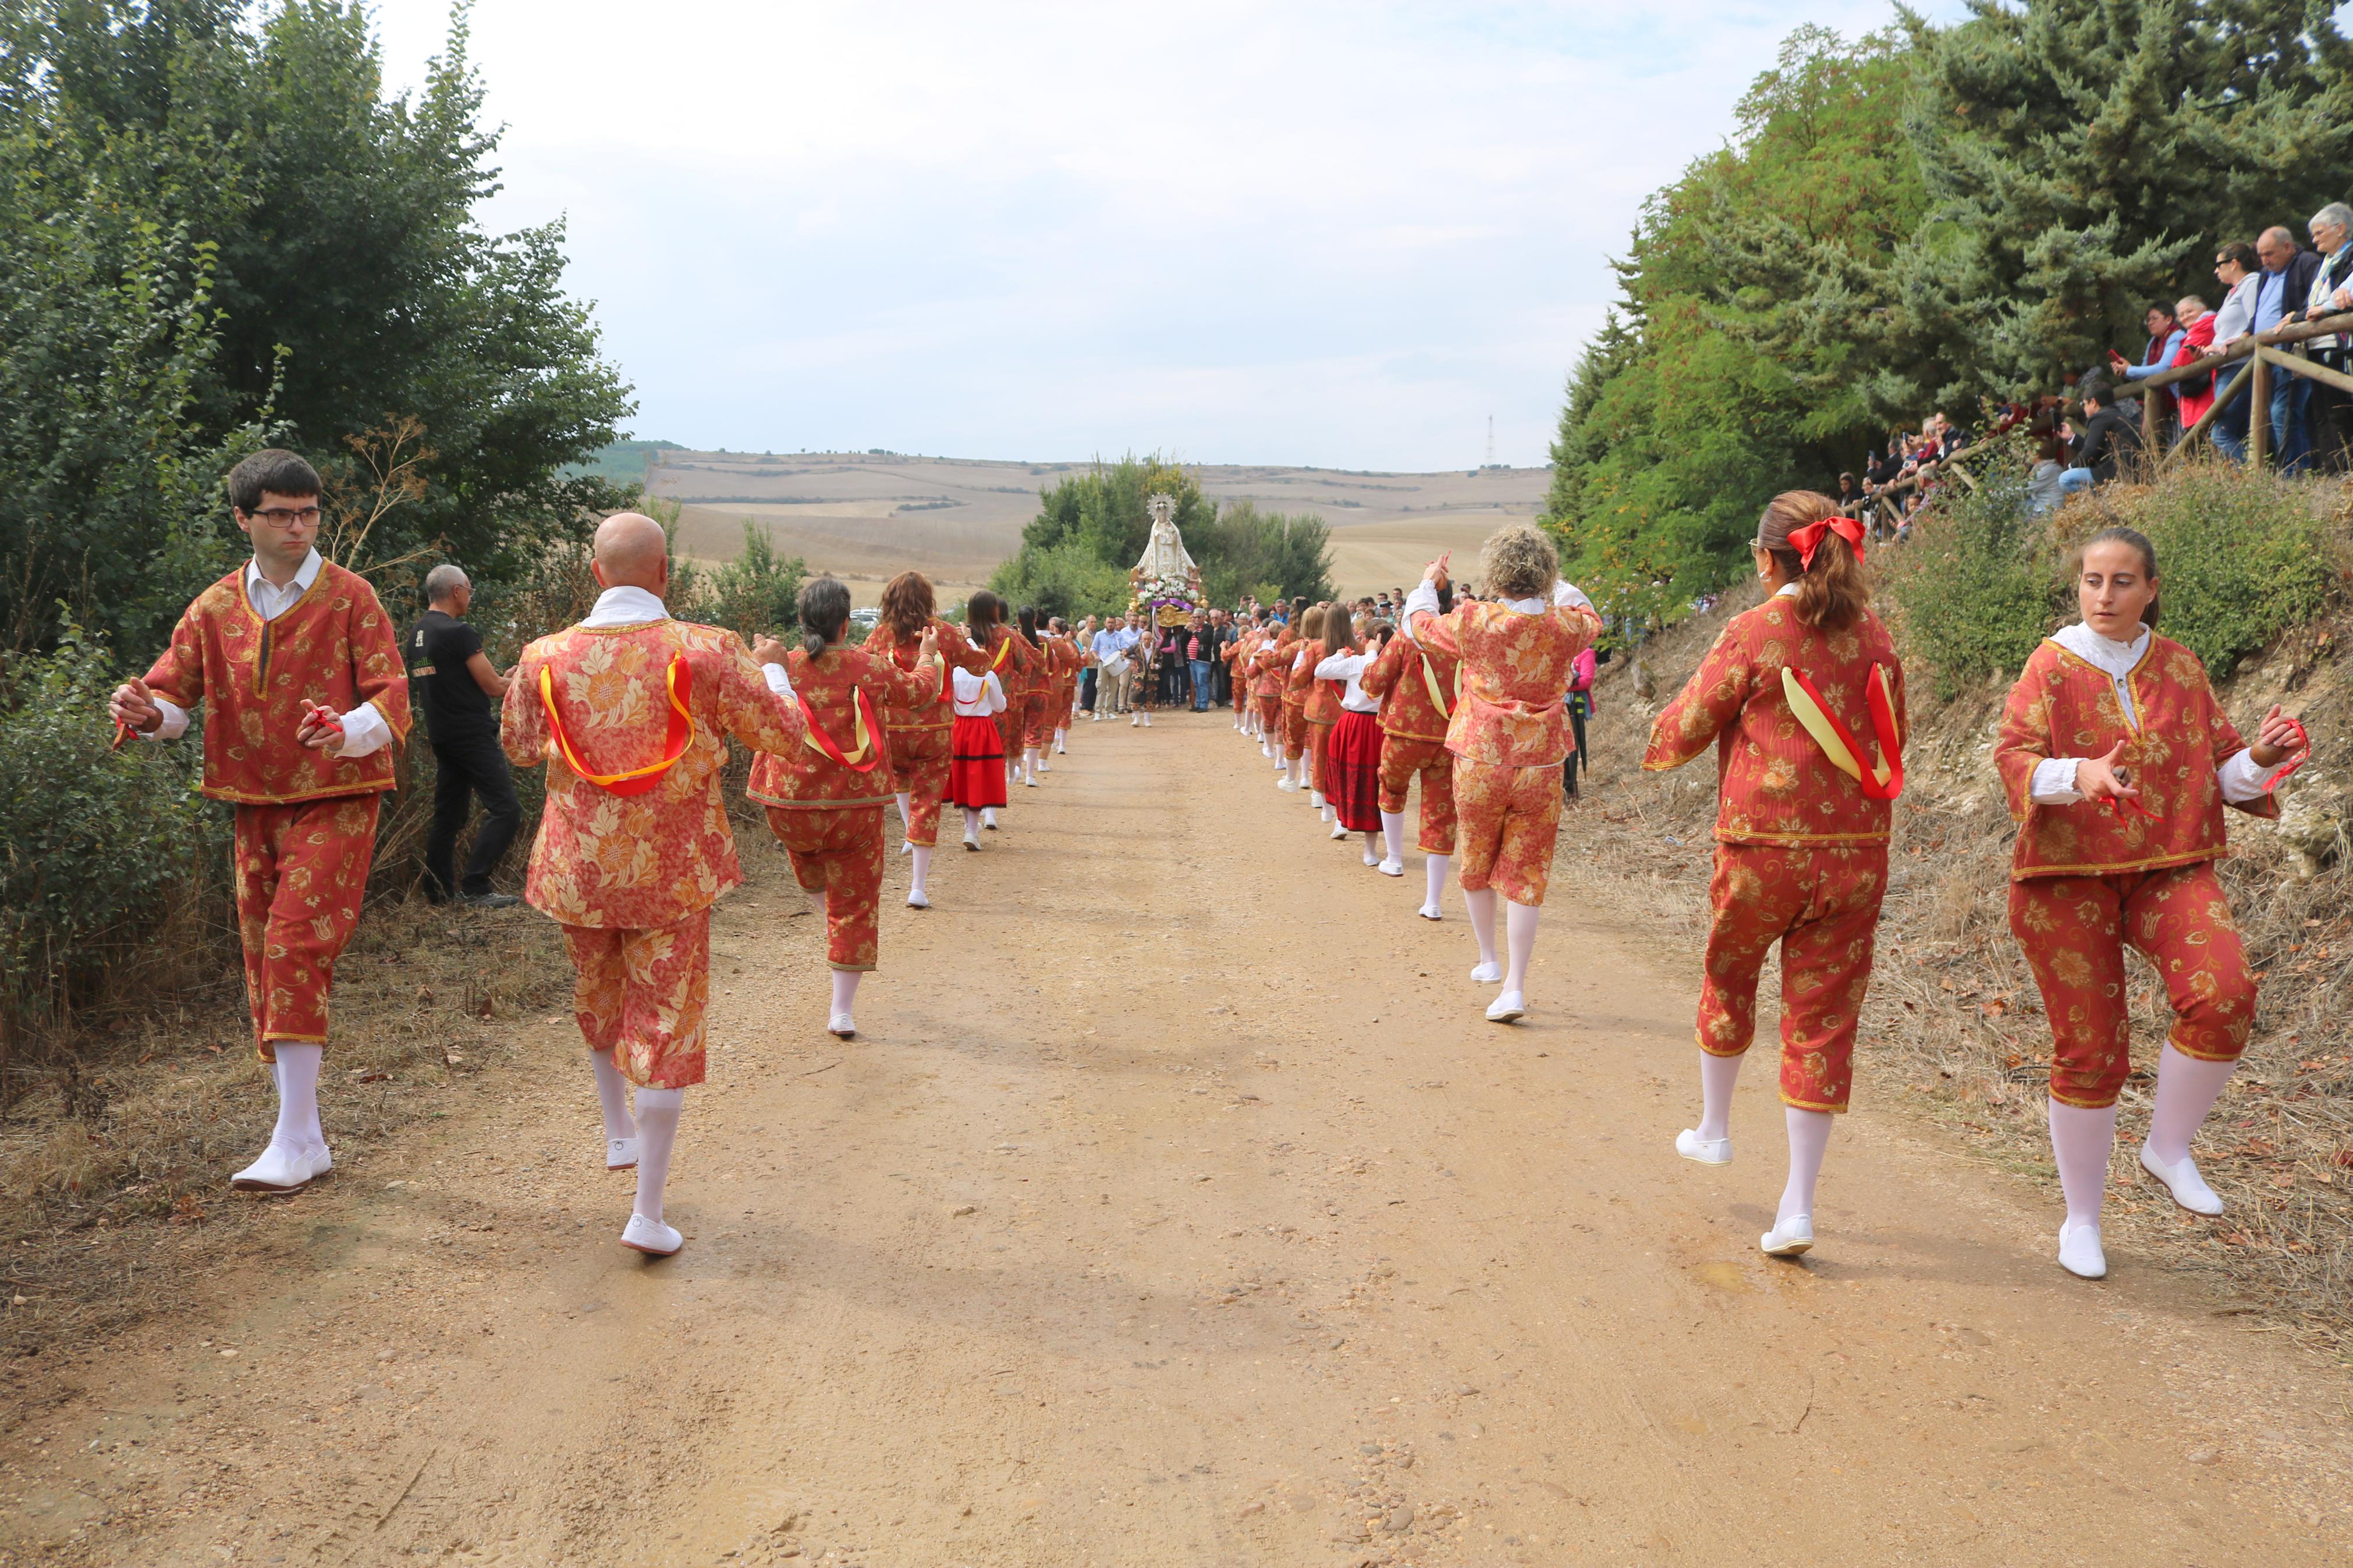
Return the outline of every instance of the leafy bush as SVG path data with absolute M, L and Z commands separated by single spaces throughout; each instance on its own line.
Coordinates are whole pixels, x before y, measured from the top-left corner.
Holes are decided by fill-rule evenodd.
M 0 1066 L 8 1071 L 0 1104 L 19 1089 L 25 1057 L 55 1054 L 64 1044 L 72 1014 L 106 993 L 121 1001 L 144 992 L 140 969 L 195 957 L 188 940 L 157 941 L 176 912 L 200 906 L 225 913 L 227 815 L 195 794 L 202 749 L 193 739 L 169 747 L 130 742 L 113 751 L 105 701 L 119 674 L 102 647 L 69 626 L 53 655 L 15 658 L 0 680 Z M 217 947 L 226 930 L 223 921 L 199 921 L 212 928 L 193 945 Z
M 1027 548 L 996 570 L 989 586 L 1014 605 L 1035 605 L 1042 614 L 1072 619 L 1088 615 L 1108 615 L 1124 612 L 1132 595 L 1127 571 L 1102 560 L 1085 542 L 1073 539 L 1040 548 Z
M 733 560 L 695 576 L 692 595 L 682 601 L 677 614 L 736 631 L 748 643 L 757 633 L 783 637 L 797 625 L 797 595 L 807 573 L 802 557 L 779 558 L 769 535 L 746 520 L 743 552 Z
M 2322 609 L 2339 568 L 2324 523 L 2315 511 L 2309 489 L 2276 474 L 2209 460 L 2154 486 L 2113 488 L 2063 514 L 2064 540 L 2071 544 L 2102 527 L 2119 523 L 2143 531 L 2158 550 L 2162 631 L 2200 656 L 2213 680 L 2227 679 L 2241 658 Z
M 2052 576 L 2057 554 L 2048 528 L 2028 516 L 2023 464 L 1995 462 L 1978 465 L 1985 477 L 1973 493 L 1956 484 L 1940 490 L 1934 509 L 1922 514 L 1910 543 L 1894 552 L 1881 579 L 1901 610 L 1910 650 L 1933 668 L 1938 690 L 1947 696 L 1966 684 L 1998 673 L 2016 671 L 2052 628 L 2058 603 Z

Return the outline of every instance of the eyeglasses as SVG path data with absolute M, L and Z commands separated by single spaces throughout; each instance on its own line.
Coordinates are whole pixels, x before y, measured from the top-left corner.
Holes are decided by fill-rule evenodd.
M 284 527 L 293 523 L 316 524 L 322 517 L 322 510 L 316 506 L 297 509 L 269 508 L 248 513 L 248 517 L 267 521 L 274 526 Z

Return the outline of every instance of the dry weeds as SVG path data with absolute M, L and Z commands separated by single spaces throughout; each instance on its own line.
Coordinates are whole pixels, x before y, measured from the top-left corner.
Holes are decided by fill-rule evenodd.
M 2295 632 L 2242 667 L 2220 695 L 2243 727 L 2276 700 L 2305 719 L 2319 754 L 2283 789 L 2282 826 L 2231 814 L 2232 857 L 2221 868 L 2253 966 L 2265 979 L 2254 1040 L 2197 1146 L 2201 1169 L 2230 1207 L 2220 1221 L 2189 1216 L 2137 1171 L 2130 1155 L 2146 1129 L 2152 1079 L 2137 1067 L 2125 1091 L 2108 1229 L 2137 1251 L 2227 1279 L 2254 1319 L 2348 1352 L 2353 1338 L 2353 874 L 2342 836 L 2346 778 L 2353 767 L 2353 672 L 2335 657 L 2348 626 L 2327 621 Z M 1929 682 L 1915 679 L 1907 790 L 1896 814 L 1890 881 L 1856 1079 L 1862 1104 L 1898 1094 L 1951 1127 L 1985 1160 L 2053 1184 L 2042 1110 L 2051 1045 L 2035 985 L 2007 925 L 2007 887 L 2012 830 L 1990 763 L 2004 684 L 1935 702 Z M 1751 588 L 1649 644 L 1643 653 L 1656 697 L 1636 697 L 1640 675 L 1625 657 L 1604 668 L 1588 747 L 1595 764 L 1583 805 L 1565 816 L 1560 852 L 1604 900 L 1645 918 L 1695 952 L 1704 927 L 1716 792 L 1708 759 L 1671 773 L 1645 774 L 1638 768 L 1650 721 L 1696 665 L 1725 617 L 1757 602 Z M 2157 975 L 2135 954 L 2131 961 L 2135 1062 L 2152 1065 L 2169 1017 Z

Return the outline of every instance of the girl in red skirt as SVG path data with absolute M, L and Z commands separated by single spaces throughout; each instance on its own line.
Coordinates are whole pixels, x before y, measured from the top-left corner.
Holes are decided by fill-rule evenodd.
M 1364 692 L 1359 679 L 1385 646 L 1388 628 L 1382 627 L 1374 642 L 1364 647 L 1353 647 L 1354 634 L 1344 611 L 1336 609 L 1324 622 L 1334 651 L 1316 665 L 1315 679 L 1341 684 L 1340 715 L 1327 743 L 1324 774 L 1327 798 L 1335 811 L 1339 833 L 1362 833 L 1365 838 L 1364 863 L 1391 876 L 1402 876 L 1401 848 L 1394 844 L 1384 845 L 1378 803 L 1380 763 L 1385 736 L 1377 718 L 1379 700 Z M 1335 639 L 1334 626 L 1342 628 Z
M 1007 804 L 1006 753 L 995 717 L 1008 709 L 1008 699 L 998 677 L 993 670 L 976 676 L 956 668 L 951 671 L 955 710 L 947 798 L 961 809 L 965 824 L 964 843 L 968 851 L 979 851 L 983 811 Z

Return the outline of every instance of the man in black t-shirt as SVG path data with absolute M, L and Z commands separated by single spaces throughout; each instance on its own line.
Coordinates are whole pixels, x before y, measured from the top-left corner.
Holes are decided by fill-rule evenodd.
M 498 707 L 509 685 L 485 657 L 479 635 L 462 619 L 470 602 L 470 584 L 460 568 L 445 563 L 427 573 L 425 586 L 429 608 L 401 637 L 410 677 L 412 706 L 423 715 L 437 764 L 434 817 L 425 850 L 425 892 L 437 904 L 452 897 L 470 907 L 494 909 L 515 905 L 518 898 L 492 890 L 491 878 L 521 825 L 522 812 L 499 739 Z M 478 794 L 486 810 L 462 879 L 452 878 L 455 843 Z

